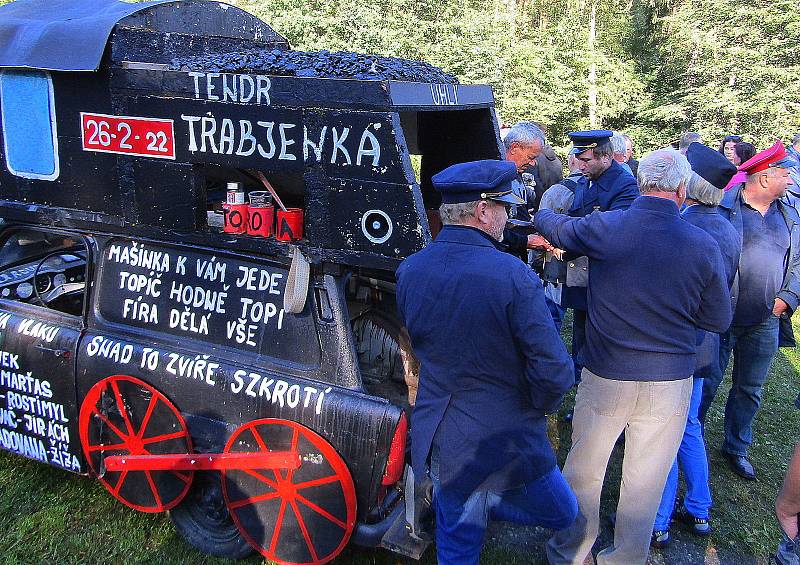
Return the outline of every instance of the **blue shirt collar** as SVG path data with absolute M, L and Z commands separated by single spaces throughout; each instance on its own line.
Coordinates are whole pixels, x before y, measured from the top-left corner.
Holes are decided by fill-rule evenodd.
M 697 214 L 718 214 L 717 206 L 710 206 L 702 204 L 695 204 L 686 208 L 682 213 L 682 215 Z

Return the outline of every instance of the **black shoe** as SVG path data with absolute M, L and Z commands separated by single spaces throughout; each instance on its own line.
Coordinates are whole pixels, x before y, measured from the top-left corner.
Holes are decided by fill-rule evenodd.
M 756 474 L 753 466 L 750 462 L 747 457 L 728 453 L 724 453 L 725 456 L 732 471 L 741 477 L 747 480 L 756 480 Z
M 650 546 L 656 549 L 662 549 L 667 547 L 671 543 L 671 539 L 669 530 L 660 530 L 652 532 Z
M 674 515 L 674 518 L 688 526 L 694 535 L 702 537 L 709 536 L 713 531 L 710 520 L 695 517 L 682 505 L 676 508 Z

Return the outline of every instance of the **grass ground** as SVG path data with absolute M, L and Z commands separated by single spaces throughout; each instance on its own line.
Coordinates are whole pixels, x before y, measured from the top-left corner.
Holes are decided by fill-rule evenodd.
M 202 564 L 225 563 L 194 551 L 178 536 L 166 515 L 145 515 L 126 508 L 115 501 L 98 482 L 41 465 L 7 453 L 0 453 L 0 554 L 6 564 L 53 563 L 183 563 Z M 792 405 L 799 389 L 800 355 L 792 349 L 779 352 L 766 386 L 763 405 L 755 424 L 755 441 L 751 453 L 760 478 L 755 482 L 743 481 L 730 472 L 717 450 L 721 440 L 722 412 L 729 381 L 722 385 L 720 395 L 711 410 L 707 427 L 712 487 L 715 503 L 712 515 L 716 532 L 703 545 L 709 554 L 748 556 L 747 562 L 764 563 L 780 536 L 773 514 L 772 506 L 798 435 L 800 412 Z M 486 548 L 482 561 L 489 564 L 541 563 L 540 547 L 532 552 L 502 543 Z M 406 562 L 381 550 L 347 549 L 335 562 L 342 564 L 385 565 Z M 610 464 L 603 496 L 602 511 L 607 513 L 613 510 L 618 492 L 621 450 L 617 448 Z M 569 426 L 551 417 L 550 432 L 562 463 L 569 446 Z M 421 561 L 425 564 L 436 563 L 430 550 Z M 254 557 L 244 562 L 250 564 L 263 563 L 262 559 Z M 676 528 L 677 539 L 691 537 Z M 679 555 L 678 559 L 662 561 L 683 563 Z

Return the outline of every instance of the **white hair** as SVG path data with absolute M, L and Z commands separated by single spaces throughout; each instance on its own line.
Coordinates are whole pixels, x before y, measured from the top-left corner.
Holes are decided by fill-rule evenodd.
M 681 185 L 686 186 L 690 180 L 692 171 L 688 161 L 684 155 L 673 149 L 659 149 L 644 156 L 639 163 L 637 178 L 641 194 L 652 192 L 677 192 Z
M 481 201 L 471 201 L 462 203 L 448 204 L 442 203 L 439 208 L 440 218 L 443 225 L 463 224 L 465 219 L 473 214 L 477 205 Z
M 524 145 L 530 145 L 538 141 L 544 146 L 546 142 L 545 134 L 537 125 L 531 122 L 520 122 L 511 127 L 503 139 L 503 142 L 506 152 L 514 142 Z
M 614 154 L 626 155 L 627 147 L 624 135 L 618 132 L 614 132 L 614 133 L 610 139 Z
M 724 194 L 723 190 L 716 187 L 692 170 L 691 178 L 686 186 L 686 197 L 708 206 L 717 206 L 721 201 Z

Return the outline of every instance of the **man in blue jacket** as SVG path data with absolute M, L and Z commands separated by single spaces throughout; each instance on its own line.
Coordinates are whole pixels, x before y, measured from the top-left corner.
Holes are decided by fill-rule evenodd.
M 596 211 L 626 210 L 639 194 L 636 179 L 618 163 L 614 160 L 611 139 L 613 132 L 609 130 L 588 130 L 569 133 L 576 155 L 576 162 L 583 177 L 578 181 L 572 205 L 567 214 L 573 217 L 584 217 Z M 585 341 L 587 302 L 588 261 L 585 256 L 567 258 L 566 282 L 562 291 L 561 302 L 562 307 L 573 309 L 573 322 L 572 355 L 575 368 L 576 381 L 580 381 L 580 371 L 582 364 L 581 354 Z
M 638 165 L 641 195 L 629 209 L 573 218 L 542 209 L 533 218 L 538 231 L 558 248 L 589 257 L 588 320 L 582 379 L 577 392 L 573 424 L 572 446 L 563 471 L 578 500 L 580 513 L 571 527 L 553 536 L 546 547 L 549 561 L 556 564 L 582 564 L 595 541 L 599 528 L 599 503 L 607 462 L 617 439 L 624 430 L 626 441 L 614 543 L 596 556 L 598 565 L 646 563 L 652 528 L 666 478 L 675 457 L 686 422 L 694 369 L 696 329 L 723 332 L 731 320 L 730 296 L 719 247 L 709 234 L 681 219 L 679 210 L 691 172 L 687 159 L 675 150 L 659 150 L 645 156 Z
M 443 195 L 440 212 L 444 227 L 432 244 L 405 260 L 397 270 L 397 303 L 420 365 L 420 377 L 411 430 L 412 462 L 416 478 L 429 474 L 433 482 L 436 517 L 436 544 L 439 564 L 477 565 L 488 518 L 561 529 L 571 525 L 577 511 L 575 499 L 559 470 L 546 431 L 546 413 L 555 411 L 574 381 L 570 358 L 551 320 L 540 281 L 527 265 L 497 248 L 508 217 L 506 206 L 518 203 L 510 184 L 516 176 L 516 167 L 508 161 L 479 161 L 454 165 L 433 176 L 433 185 Z
M 731 387 L 725 407 L 725 437 L 722 449 L 733 471 L 745 479 L 752 480 L 756 478 L 755 470 L 747 457 L 752 438 L 752 424 L 761 403 L 762 388 L 779 345 L 794 345 L 790 317 L 797 307 L 800 294 L 800 219 L 796 209 L 781 200 L 792 183 L 788 170 L 797 164 L 787 153 L 782 143 L 778 142 L 739 166 L 739 170 L 749 174 L 744 187 L 734 187 L 726 193 L 720 205 L 720 213 L 731 222 L 741 238 L 742 250 L 737 271 L 737 281 L 733 288 L 735 308 L 731 327 L 720 337 L 720 371 L 712 378 L 705 378 L 700 414 L 702 421 L 718 388 L 732 352 L 734 356 Z

